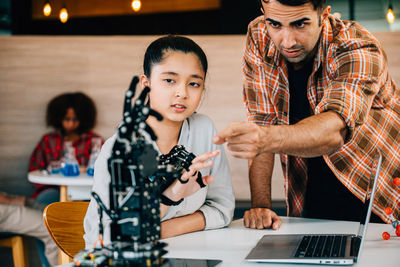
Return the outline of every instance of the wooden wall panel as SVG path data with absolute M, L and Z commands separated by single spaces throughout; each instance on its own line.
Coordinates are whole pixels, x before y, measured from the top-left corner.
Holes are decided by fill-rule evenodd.
M 122 105 L 125 91 L 129 85 L 133 75 L 142 73 L 142 62 L 145 49 L 150 42 L 157 37 L 152 36 L 120 37 L 66 37 L 10 36 L 0 38 L 0 189 L 18 193 L 26 193 L 30 188 L 26 180 L 26 173 L 29 157 L 35 145 L 43 134 L 51 129 L 46 128 L 44 118 L 46 105 L 51 98 L 63 92 L 76 91 L 83 91 L 93 98 L 98 108 L 98 124 L 95 130 L 105 137 L 111 137 L 122 117 Z M 246 36 L 192 36 L 205 51 L 209 60 L 209 70 L 206 82 L 206 93 L 199 110 L 212 118 L 220 130 L 231 122 L 247 119 L 242 101 L 242 80 L 241 71 L 242 57 Z M 236 196 L 241 199 L 249 199 L 249 188 L 247 174 L 247 161 L 230 158 Z
M 46 105 L 51 98 L 63 92 L 83 91 L 93 98 L 98 108 L 98 124 L 95 130 L 105 137 L 112 136 L 121 118 L 122 104 L 125 91 L 129 85 L 133 75 L 142 73 L 142 63 L 144 50 L 150 42 L 157 37 L 153 36 L 118 37 L 52 37 L 30 36 L 0 36 L 0 189 L 16 193 L 29 194 L 30 186 L 26 179 L 29 156 L 42 134 L 51 129 L 46 128 L 44 120 Z M 245 110 L 242 101 L 242 77 L 241 70 L 245 36 L 191 36 L 204 49 L 208 57 L 210 66 L 206 84 L 206 95 L 198 111 L 208 115 L 213 119 L 218 129 L 222 129 L 232 122 L 246 120 Z M 400 85 L 400 57 L 398 50 L 400 43 L 400 32 L 376 33 L 387 53 L 391 74 L 395 81 Z M 234 159 L 228 154 L 236 197 L 242 199 L 250 199 L 246 160 Z M 284 198 L 282 173 L 279 160 L 275 160 L 272 198 L 278 200 Z
M 127 15 L 147 14 L 151 13 L 172 12 L 192 11 L 216 9 L 220 8 L 220 0 L 195 0 L 197 1 L 189 0 L 141 0 L 142 4 L 141 10 L 138 12 L 134 12 L 131 7 L 131 0 L 49 0 L 52 7 L 52 13 L 48 18 L 57 18 L 62 5 L 65 3 L 67 9 L 70 17 L 83 17 L 104 16 Z M 43 10 L 44 0 L 32 0 L 32 17 L 35 19 L 43 19 L 47 18 L 43 14 Z

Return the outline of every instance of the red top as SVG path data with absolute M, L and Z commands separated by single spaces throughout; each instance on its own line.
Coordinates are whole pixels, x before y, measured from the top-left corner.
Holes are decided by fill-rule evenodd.
M 63 148 L 64 138 L 60 131 L 54 131 L 44 135 L 40 141 L 36 146 L 32 154 L 30 159 L 29 172 L 31 171 L 44 169 L 48 166 L 51 161 L 56 161 L 61 159 L 63 155 Z M 92 138 L 97 137 L 101 138 L 103 144 L 104 140 L 100 136 L 92 132 L 88 132 L 81 135 L 73 144 L 76 154 L 76 158 L 79 164 L 83 166 L 87 166 L 92 148 Z M 46 188 L 55 187 L 50 185 L 35 184 L 35 191 L 33 195 L 36 198 L 38 194 Z

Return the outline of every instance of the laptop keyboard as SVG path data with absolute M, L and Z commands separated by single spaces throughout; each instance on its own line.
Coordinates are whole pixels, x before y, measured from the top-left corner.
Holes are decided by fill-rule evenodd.
M 345 256 L 345 252 L 347 236 L 335 235 L 307 235 L 302 238 L 302 240 L 296 252 L 295 257 L 299 258 L 312 257 L 325 258 L 329 257 L 336 258 L 341 258 Z

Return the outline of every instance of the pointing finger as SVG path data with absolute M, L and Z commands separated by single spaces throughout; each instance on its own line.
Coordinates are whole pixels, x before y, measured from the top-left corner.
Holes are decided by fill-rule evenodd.
M 235 130 L 237 123 L 233 123 L 223 130 L 217 133 L 212 139 L 213 143 L 216 144 L 222 144 L 226 142 L 228 137 L 234 136 L 236 129 Z
M 208 152 L 201 154 L 195 157 L 197 158 L 193 159 L 192 164 L 203 161 L 206 161 L 217 156 L 222 151 L 218 150 L 213 151 L 209 152 Z
M 188 168 L 191 170 L 200 171 L 202 169 L 210 167 L 213 165 L 213 161 L 208 161 L 204 162 L 198 162 L 193 164 Z
M 222 144 L 226 142 L 229 138 L 242 135 L 247 133 L 248 131 L 249 123 L 247 122 L 237 122 L 229 125 L 228 127 L 221 131 L 216 134 L 212 139 L 213 143 L 218 144 Z

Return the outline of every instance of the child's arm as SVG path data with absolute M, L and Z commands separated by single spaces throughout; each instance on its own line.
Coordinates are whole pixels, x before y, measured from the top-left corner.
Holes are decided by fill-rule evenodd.
M 202 188 L 196 180 L 198 177 L 198 172 L 202 169 L 211 167 L 214 163 L 209 159 L 212 159 L 219 155 L 220 151 L 218 149 L 213 151 L 204 153 L 196 157 L 193 161 L 189 171 L 184 171 L 181 178 L 184 181 L 188 180 L 188 182 L 183 184 L 178 180 L 172 183 L 162 194 L 169 199 L 177 203 L 180 200 L 192 195 Z M 160 206 L 160 218 L 163 218 L 167 212 L 170 207 L 161 203 Z M 213 178 L 210 174 L 202 177 L 203 184 L 208 185 L 213 182 Z
M 220 150 L 216 150 L 204 153 L 198 156 L 192 161 L 192 165 L 189 167 L 190 171 L 184 171 L 181 177 L 181 180 L 189 182 L 182 184 L 179 180 L 175 180 L 162 194 L 168 198 L 173 201 L 178 201 L 183 198 L 185 198 L 197 192 L 201 188 L 196 180 L 198 176 L 199 171 L 205 168 L 210 168 L 213 164 L 212 159 L 216 157 L 220 154 Z M 203 183 L 207 185 L 213 182 L 213 178 L 210 174 L 202 177 Z
M 200 231 L 205 228 L 205 219 L 203 213 L 200 211 L 196 211 L 195 213 L 185 216 L 172 218 L 161 223 L 161 237 L 162 239 L 176 236 L 191 232 Z
M 190 167 L 190 172 L 185 172 L 182 176 L 182 180 L 186 180 L 189 179 L 188 183 L 181 184 L 177 179 L 169 188 L 162 193 L 173 201 L 178 201 L 195 193 L 200 189 L 200 185 L 196 182 L 197 176 L 196 172 L 204 168 L 209 168 L 213 165 L 213 161 L 208 161 L 213 158 L 214 158 L 220 154 L 220 150 L 215 150 L 197 156 Z M 188 215 L 177 217 L 166 220 L 161 223 L 161 238 L 167 238 L 187 233 L 203 230 L 206 228 L 206 218 L 202 211 L 199 210 Z M 213 218 L 212 221 L 216 220 L 221 222 L 212 222 L 212 228 L 217 228 L 213 225 L 216 224 L 220 227 L 224 226 L 229 223 L 231 219 L 231 215 L 224 216 L 220 213 L 231 213 L 229 212 L 224 212 L 224 202 L 218 198 L 214 204 L 211 200 L 204 204 L 201 208 L 210 216 L 217 215 L 220 219 Z M 223 181 L 217 183 L 221 185 L 226 185 L 224 180 L 228 179 L 230 183 L 229 169 L 223 168 L 218 167 L 219 171 L 213 171 L 220 176 L 224 175 L 227 177 L 221 177 Z M 209 175 L 202 177 L 204 184 L 210 186 L 214 180 L 213 175 Z M 161 219 L 165 215 L 169 208 L 169 207 L 161 203 L 160 210 Z M 232 190 L 231 186 L 229 183 L 230 187 L 222 189 L 229 191 Z M 227 198 L 223 192 L 221 198 Z M 213 191 L 220 191 L 217 189 L 213 189 Z M 220 163 L 221 159 L 216 161 Z M 233 201 L 233 193 L 232 195 L 232 203 Z M 229 217 L 226 219 L 222 219 L 225 217 Z

